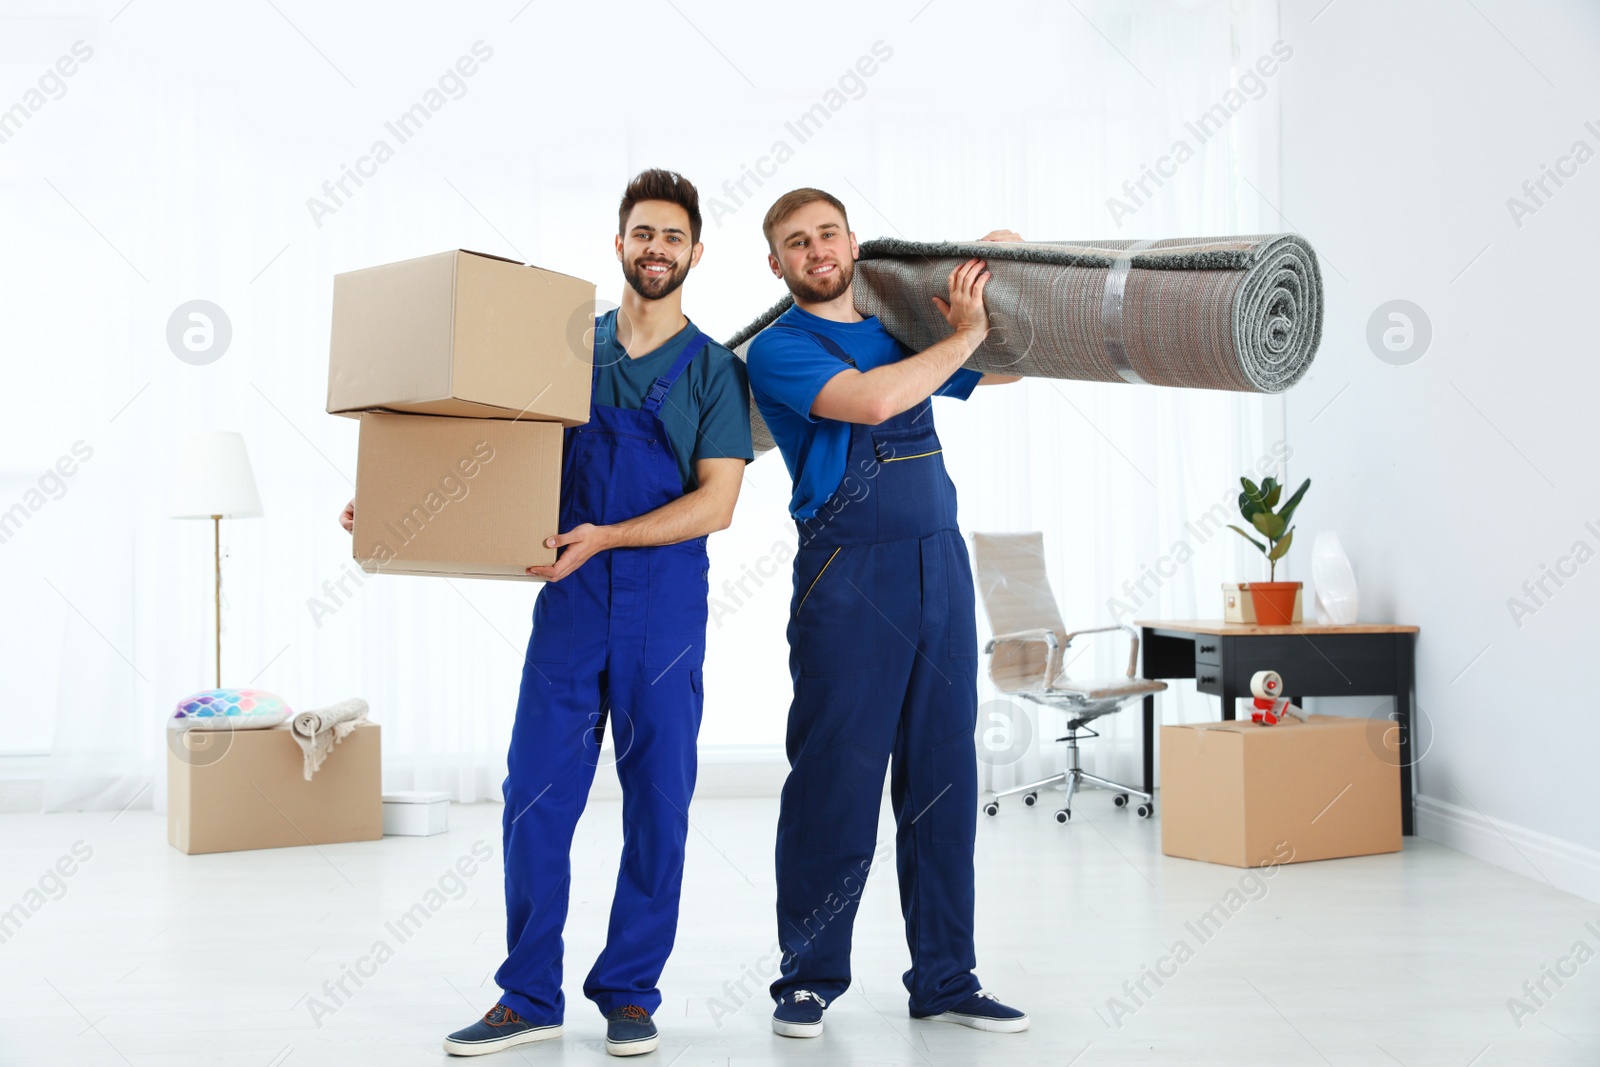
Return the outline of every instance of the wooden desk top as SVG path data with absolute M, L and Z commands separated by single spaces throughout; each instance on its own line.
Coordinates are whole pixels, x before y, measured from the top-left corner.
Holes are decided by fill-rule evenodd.
M 1313 623 L 1286 625 L 1266 625 L 1231 623 L 1218 620 L 1135 620 L 1135 625 L 1152 629 L 1221 636 L 1278 635 L 1386 634 L 1417 633 L 1420 628 L 1413 626 L 1371 623 L 1360 623 L 1348 625 L 1324 625 Z

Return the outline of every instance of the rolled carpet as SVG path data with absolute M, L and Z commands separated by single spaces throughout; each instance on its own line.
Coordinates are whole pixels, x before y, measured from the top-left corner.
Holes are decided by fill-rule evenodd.
M 952 333 L 931 298 L 947 295 L 949 272 L 967 258 L 984 258 L 991 275 L 984 294 L 991 319 L 991 333 L 965 366 L 981 371 L 1041 377 L 1267 393 L 1283 392 L 1305 375 L 1320 343 L 1323 314 L 1322 283 L 1315 253 L 1307 241 L 1294 234 L 1200 238 L 1006 243 L 915 242 L 886 238 L 862 243 L 855 276 L 856 307 L 864 314 L 877 316 L 888 332 L 914 351 L 924 350 Z M 787 296 L 726 343 L 743 357 L 750 341 L 791 305 Z M 772 440 L 752 401 L 752 422 L 758 452 L 772 447 Z
M 368 702 L 361 698 L 351 698 L 323 708 L 297 713 L 290 722 L 291 735 L 303 752 L 303 778 L 309 782 L 331 753 L 335 745 L 368 720 Z

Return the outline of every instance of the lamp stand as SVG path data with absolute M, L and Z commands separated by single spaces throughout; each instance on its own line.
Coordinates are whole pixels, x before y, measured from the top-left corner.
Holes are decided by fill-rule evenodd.
M 216 688 L 221 689 L 221 599 L 220 595 L 221 585 L 220 554 L 220 520 L 222 515 L 211 515 L 214 526 L 214 569 L 215 577 L 214 590 L 215 612 L 215 646 Z

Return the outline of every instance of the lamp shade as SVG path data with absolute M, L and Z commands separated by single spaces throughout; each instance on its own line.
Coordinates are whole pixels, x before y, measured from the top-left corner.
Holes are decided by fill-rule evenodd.
M 176 475 L 171 514 L 173 518 L 252 518 L 262 516 L 261 505 L 242 434 L 234 432 L 203 432 L 192 435 L 184 448 Z

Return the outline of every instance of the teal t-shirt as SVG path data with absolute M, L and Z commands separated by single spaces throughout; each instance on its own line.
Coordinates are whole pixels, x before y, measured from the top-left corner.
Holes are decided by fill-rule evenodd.
M 695 357 L 669 391 L 658 413 L 664 424 L 686 493 L 695 488 L 694 461 L 711 458 L 753 459 L 748 382 L 744 363 L 726 348 L 712 340 Z M 667 373 L 697 329 L 691 322 L 656 350 L 633 359 L 615 338 L 616 309 L 596 319 L 594 355 L 598 369 L 592 402 L 599 405 L 638 410 L 655 379 Z

